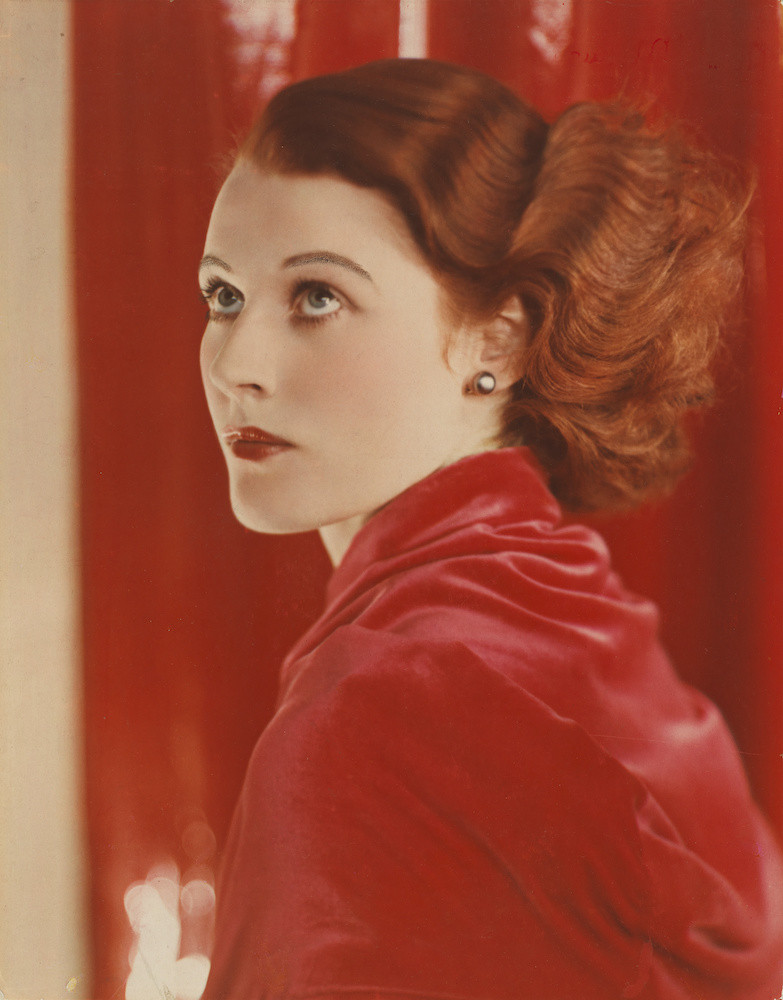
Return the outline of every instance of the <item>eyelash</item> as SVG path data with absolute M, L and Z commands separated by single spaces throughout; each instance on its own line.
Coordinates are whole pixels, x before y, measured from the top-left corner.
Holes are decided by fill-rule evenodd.
M 212 299 L 221 289 L 225 288 L 229 290 L 237 299 L 241 301 L 242 297 L 236 289 L 229 285 L 221 279 L 215 276 L 209 279 L 201 290 L 201 296 L 203 301 L 207 304 L 208 308 L 205 318 L 207 322 L 223 322 L 232 319 L 234 315 L 221 313 L 209 307 Z
M 304 279 L 298 282 L 292 290 L 291 295 L 292 306 L 290 312 L 295 323 L 310 326 L 321 324 L 337 317 L 341 311 L 345 299 L 336 292 L 327 284 L 321 281 Z M 341 308 L 323 315 L 316 315 L 312 316 L 294 312 L 295 307 L 306 293 L 311 291 L 324 292 L 341 304 Z
M 344 298 L 336 292 L 326 283 L 318 280 L 302 279 L 294 286 L 291 292 L 291 299 L 292 305 L 289 313 L 295 323 L 309 326 L 318 325 L 336 317 L 341 309 L 319 316 L 313 316 L 295 313 L 295 309 L 298 302 L 307 292 L 314 291 L 324 292 L 339 302 L 342 308 Z M 208 306 L 215 295 L 224 288 L 230 291 L 238 301 L 245 301 L 238 290 L 220 278 L 216 276 L 209 279 L 201 291 L 201 297 Z M 205 318 L 209 322 L 224 322 L 233 319 L 236 314 L 222 313 L 209 307 Z

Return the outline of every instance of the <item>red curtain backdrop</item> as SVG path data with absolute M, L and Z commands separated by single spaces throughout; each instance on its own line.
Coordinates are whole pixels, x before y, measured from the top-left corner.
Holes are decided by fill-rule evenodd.
M 81 0 L 73 3 L 73 221 L 80 372 L 80 444 L 88 813 L 96 997 L 121 995 L 131 936 L 122 905 L 124 889 L 158 860 L 172 857 L 183 871 L 214 870 L 250 749 L 274 706 L 277 666 L 288 646 L 318 612 L 328 566 L 316 537 L 257 537 L 236 525 L 229 509 L 224 469 L 201 395 L 197 357 L 203 317 L 194 276 L 222 163 L 268 93 L 284 81 L 398 54 L 398 0 L 298 0 L 292 40 L 281 20 L 248 17 L 249 6 L 227 0 Z M 745 315 L 722 367 L 720 403 L 698 432 L 698 460 L 677 494 L 665 505 L 601 524 L 628 584 L 659 601 L 665 640 L 682 674 L 717 700 L 733 728 L 760 800 L 782 826 L 783 494 L 783 339 L 780 328 L 783 311 L 783 116 L 780 63 L 780 6 L 773 0 L 644 0 L 632 5 L 522 0 L 429 0 L 429 55 L 488 70 L 552 117 L 573 101 L 624 95 L 646 101 L 681 120 L 699 140 L 755 169 L 758 183 Z M 216 838 L 187 836 L 194 820 L 211 828 Z

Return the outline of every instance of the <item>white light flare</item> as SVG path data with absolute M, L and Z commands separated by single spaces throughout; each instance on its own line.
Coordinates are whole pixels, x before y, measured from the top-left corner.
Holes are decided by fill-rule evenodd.
M 573 28 L 573 9 L 572 0 L 533 0 L 533 14 L 534 24 L 528 36 L 546 61 L 553 65 L 557 63 L 570 40 Z
M 400 58 L 426 58 L 428 46 L 428 0 L 400 0 L 399 9 L 399 33 L 398 54 Z
M 183 937 L 193 938 L 194 928 L 201 939 L 209 938 L 215 905 L 215 892 L 210 882 L 202 878 L 191 879 L 184 886 L 180 886 L 179 872 L 173 864 L 157 866 L 151 870 L 145 882 L 132 884 L 126 892 L 124 899 L 126 911 L 135 935 L 135 941 L 129 957 L 131 969 L 125 988 L 125 1000 L 200 1000 L 205 988 L 210 968 L 209 956 L 198 950 L 179 958 Z

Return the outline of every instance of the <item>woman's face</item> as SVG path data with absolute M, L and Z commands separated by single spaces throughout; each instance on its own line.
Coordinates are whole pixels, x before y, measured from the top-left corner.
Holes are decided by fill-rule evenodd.
M 478 363 L 468 334 L 448 328 L 442 292 L 423 261 L 399 213 L 380 194 L 328 176 L 266 175 L 250 163 L 240 163 L 229 177 L 214 206 L 201 267 L 201 283 L 210 312 L 201 350 L 201 369 L 209 408 L 228 466 L 232 506 L 239 521 L 253 530 L 275 533 L 321 529 L 331 555 L 338 560 L 353 534 L 376 509 L 439 467 L 487 446 L 498 426 L 494 399 L 464 394 L 464 387 Z

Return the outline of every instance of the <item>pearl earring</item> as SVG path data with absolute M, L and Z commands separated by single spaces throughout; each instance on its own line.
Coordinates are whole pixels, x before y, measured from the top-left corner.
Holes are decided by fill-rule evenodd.
M 496 386 L 496 378 L 489 372 L 481 372 L 473 379 L 473 389 L 477 394 L 488 395 L 492 393 Z

